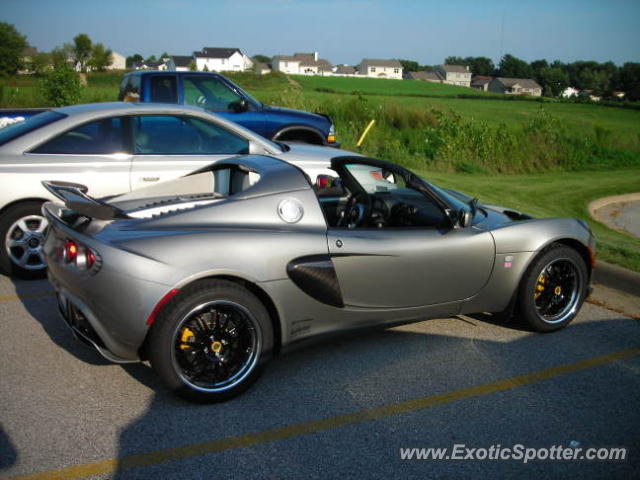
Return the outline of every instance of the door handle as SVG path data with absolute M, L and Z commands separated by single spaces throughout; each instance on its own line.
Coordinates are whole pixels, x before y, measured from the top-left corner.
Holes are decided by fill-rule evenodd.
M 154 182 L 159 181 L 160 177 L 141 177 L 141 180 L 144 182 Z

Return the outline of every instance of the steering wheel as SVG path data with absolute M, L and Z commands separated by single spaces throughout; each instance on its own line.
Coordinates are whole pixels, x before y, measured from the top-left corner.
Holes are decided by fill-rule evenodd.
M 343 214 L 338 221 L 338 227 L 346 226 L 349 228 L 355 228 L 366 222 L 371 213 L 372 202 L 370 196 L 365 192 L 359 191 L 351 195 L 347 201 Z

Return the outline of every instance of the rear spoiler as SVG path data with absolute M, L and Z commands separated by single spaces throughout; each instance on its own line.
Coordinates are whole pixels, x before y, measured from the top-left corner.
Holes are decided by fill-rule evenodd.
M 127 214 L 122 210 L 114 206 L 91 197 L 87 195 L 88 188 L 83 185 L 69 182 L 57 181 L 42 181 L 42 185 L 55 196 L 63 201 L 68 208 L 82 215 L 96 219 L 103 220 L 111 220 L 119 218 L 129 218 Z

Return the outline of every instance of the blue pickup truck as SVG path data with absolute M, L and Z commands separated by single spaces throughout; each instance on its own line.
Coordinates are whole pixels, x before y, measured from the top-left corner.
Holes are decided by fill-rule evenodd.
M 260 134 L 269 139 L 283 141 L 293 141 L 338 147 L 333 123 L 328 116 L 296 110 L 265 105 L 254 98 L 240 87 L 218 73 L 183 71 L 138 71 L 125 74 L 121 82 L 119 100 L 127 101 L 182 104 L 198 106 L 222 116 Z
M 329 116 L 291 109 L 265 105 L 254 98 L 240 87 L 218 73 L 183 71 L 137 71 L 125 74 L 120 85 L 119 100 L 124 101 L 182 104 L 198 106 L 222 116 L 260 134 L 267 138 L 278 141 L 299 142 L 336 147 L 341 146 L 336 140 L 335 128 Z M 19 117 L 26 118 L 47 109 L 14 109 L 12 110 L 0 110 L 0 116 L 6 120 Z

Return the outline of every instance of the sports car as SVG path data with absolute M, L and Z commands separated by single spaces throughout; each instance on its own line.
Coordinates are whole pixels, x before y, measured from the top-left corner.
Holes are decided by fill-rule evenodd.
M 478 312 L 492 312 L 523 320 L 532 330 L 547 332 L 563 328 L 573 320 L 588 293 L 595 256 L 594 238 L 586 222 L 570 218 L 537 219 L 512 209 L 484 204 L 459 193 L 437 187 L 408 170 L 389 162 L 353 156 L 331 159 L 331 175 L 319 175 L 314 183 L 301 168 L 271 156 L 247 155 L 212 164 L 182 178 L 105 200 L 92 198 L 82 185 L 51 181 L 43 183 L 62 203 L 46 203 L 42 209 L 50 225 L 44 248 L 49 278 L 57 293 L 60 312 L 76 336 L 114 362 L 148 361 L 168 388 L 189 400 L 211 402 L 228 399 L 244 391 L 256 380 L 271 357 L 307 340 L 368 326 L 386 326 Z

